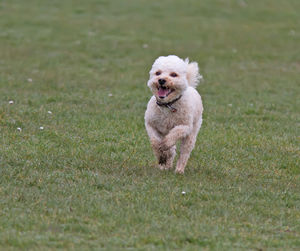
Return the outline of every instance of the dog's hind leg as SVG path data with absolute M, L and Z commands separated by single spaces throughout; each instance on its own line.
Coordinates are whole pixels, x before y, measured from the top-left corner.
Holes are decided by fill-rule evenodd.
M 175 172 L 183 174 L 184 172 L 185 167 L 190 156 L 190 154 L 193 149 L 194 148 L 198 133 L 201 127 L 202 123 L 202 116 L 200 116 L 200 120 L 199 118 L 197 125 L 194 128 L 191 134 L 182 139 L 180 149 L 180 156 L 177 162 L 176 168 Z
M 177 163 L 175 172 L 178 173 L 183 174 L 184 172 L 185 167 L 190 156 L 190 154 L 194 147 L 196 140 L 197 134 L 193 134 L 188 136 L 183 139 L 182 140 L 180 148 L 180 155 L 178 160 Z

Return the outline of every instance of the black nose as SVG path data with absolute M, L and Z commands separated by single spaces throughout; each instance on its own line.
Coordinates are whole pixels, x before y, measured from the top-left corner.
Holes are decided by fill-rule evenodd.
M 166 80 L 164 79 L 159 79 L 158 82 L 160 85 L 164 85 L 166 82 Z

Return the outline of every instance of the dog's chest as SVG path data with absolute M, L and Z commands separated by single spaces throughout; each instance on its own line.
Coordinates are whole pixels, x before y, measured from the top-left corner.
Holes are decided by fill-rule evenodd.
M 179 116 L 178 112 L 173 112 L 164 110 L 156 117 L 155 121 L 156 129 L 163 135 L 167 135 L 171 129 L 178 125 L 182 124 L 182 116 L 183 115 Z

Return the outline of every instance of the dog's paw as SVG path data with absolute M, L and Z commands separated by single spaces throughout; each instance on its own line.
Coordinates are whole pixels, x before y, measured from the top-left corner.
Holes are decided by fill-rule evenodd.
M 178 174 L 184 174 L 184 169 L 182 169 L 176 168 L 175 173 Z
M 173 167 L 167 164 L 159 164 L 158 166 L 160 170 L 169 170 Z
M 159 151 L 162 152 L 166 151 L 170 148 L 168 146 L 162 143 L 160 143 L 159 146 Z
M 158 146 L 160 151 L 163 152 L 168 150 L 173 146 L 172 144 L 169 140 L 165 138 L 165 139 L 160 142 Z
M 158 165 L 159 169 L 162 170 L 167 170 L 169 169 L 165 166 L 167 165 Z

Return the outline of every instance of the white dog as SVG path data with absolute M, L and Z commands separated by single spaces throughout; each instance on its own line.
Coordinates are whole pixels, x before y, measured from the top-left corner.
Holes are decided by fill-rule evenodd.
M 203 108 L 201 98 L 199 94 L 195 89 L 199 81 L 203 77 L 199 74 L 198 65 L 196 62 L 189 63 L 187 58 L 185 61 L 174 55 L 164 57 L 159 57 L 154 63 L 150 72 L 150 78 L 148 81 L 148 85 L 154 95 L 153 95 L 148 103 L 145 115 L 145 125 L 154 152 L 158 160 L 160 169 L 168 169 L 172 167 L 174 158 L 176 154 L 176 141 L 181 140 L 180 152 L 180 156 L 177 162 L 176 173 L 184 173 L 184 169 L 186 165 L 191 152 L 193 149 L 196 141 L 197 135 L 202 123 L 202 116 Z

